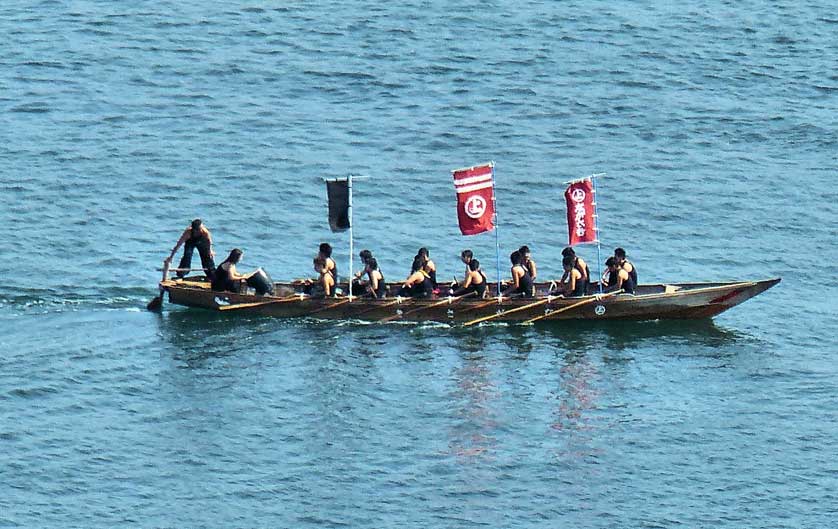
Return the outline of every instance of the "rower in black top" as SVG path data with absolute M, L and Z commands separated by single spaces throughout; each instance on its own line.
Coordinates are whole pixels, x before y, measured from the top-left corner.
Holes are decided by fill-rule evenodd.
M 586 293 L 587 282 L 583 280 L 581 272 L 575 267 L 574 256 L 567 256 L 563 258 L 563 266 L 565 274 L 562 278 L 567 278 L 562 281 L 562 295 L 565 297 L 575 297 L 584 296 Z
M 242 280 L 246 280 L 257 271 L 244 275 L 238 273 L 235 266 L 240 262 L 243 256 L 242 250 L 235 248 L 230 253 L 228 257 L 215 269 L 211 285 L 212 291 L 222 291 L 239 292 Z
M 327 243 L 320 243 L 318 257 L 322 257 L 325 261 L 326 265 L 325 266 L 326 270 L 331 273 L 335 285 L 337 285 L 338 279 L 338 271 L 336 262 L 331 258 L 332 252 L 332 247 Z
M 370 256 L 367 260 L 365 270 L 368 277 L 368 282 L 366 286 L 367 295 L 374 298 L 385 298 L 387 289 L 383 273 L 379 269 L 376 258 Z
M 532 281 L 535 281 L 537 277 L 537 267 L 535 261 L 531 257 L 531 253 L 529 247 L 526 245 L 522 245 L 518 251 L 521 257 L 521 263 L 524 268 L 528 271 Z
M 618 266 L 625 270 L 631 277 L 635 285 L 639 284 L 638 283 L 638 277 L 635 265 L 626 259 L 626 251 L 622 248 L 616 248 L 614 251 L 614 257 L 617 262 Z
M 434 288 L 428 268 L 428 263 L 422 259 L 418 254 L 414 259 L 412 269 L 413 271 L 405 281 L 398 293 L 399 296 L 408 296 L 418 298 L 432 297 L 434 294 Z
M 636 285 L 628 272 L 620 266 L 614 257 L 609 257 L 605 263 L 608 270 L 608 285 L 604 292 L 610 292 L 622 289 L 626 293 L 634 294 Z
M 573 258 L 573 268 L 579 271 L 581 275 L 581 280 L 584 286 L 586 294 L 590 283 L 590 275 L 588 266 L 584 260 L 576 255 L 574 249 L 571 247 L 567 247 L 562 250 L 563 259 L 569 256 Z M 565 283 L 567 281 L 568 273 L 569 272 L 565 271 L 560 281 L 561 283 Z
M 485 296 L 487 285 L 487 279 L 480 267 L 480 262 L 476 259 L 471 259 L 468 264 L 468 272 L 461 287 L 451 293 L 452 296 L 458 297 L 475 292 L 480 299 Z
M 192 257 L 195 249 L 197 249 L 207 278 L 211 281 L 215 272 L 214 253 L 211 233 L 203 224 L 201 219 L 197 218 L 192 221 L 190 226 L 185 229 L 165 262 L 168 265 L 181 245 L 184 245 L 184 253 L 178 266 L 177 277 L 184 277 L 188 272 L 191 266 Z
M 516 296 L 529 298 L 534 297 L 535 293 L 534 283 L 527 269 L 522 264 L 522 259 L 519 252 L 515 251 L 509 256 L 513 266 L 511 267 L 512 283 L 503 293 L 504 296 L 510 294 Z
M 427 273 L 428 273 L 434 289 L 436 289 L 438 285 L 437 280 L 435 263 L 430 259 L 428 248 L 423 247 L 418 250 L 416 257 L 421 259 L 425 269 Z

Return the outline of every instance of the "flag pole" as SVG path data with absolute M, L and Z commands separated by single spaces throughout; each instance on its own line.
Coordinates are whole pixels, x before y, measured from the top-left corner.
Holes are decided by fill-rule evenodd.
M 492 172 L 492 196 L 495 220 L 494 218 L 496 238 L 496 260 L 497 282 L 497 296 L 500 297 L 502 292 L 501 289 L 500 255 L 499 244 L 499 228 L 497 208 L 495 173 L 494 168 L 495 162 L 491 160 L 490 164 Z
M 353 271 L 353 258 L 354 250 L 353 246 L 354 242 L 353 235 L 353 203 L 352 199 L 353 195 L 352 190 L 352 175 L 350 174 L 347 179 L 348 181 L 348 208 L 349 230 L 349 267 L 348 290 L 348 297 L 351 304 L 352 300 L 352 284 L 354 276 Z M 336 277 L 335 279 L 336 285 L 338 280 Z
M 606 175 L 605 173 L 601 173 L 590 176 L 593 185 L 594 199 L 593 203 L 594 209 L 595 229 L 597 241 L 597 256 L 599 280 L 598 282 L 599 286 L 599 293 L 603 294 L 603 288 L 602 279 L 603 275 L 602 270 L 601 247 L 599 224 L 598 205 L 597 207 L 598 200 L 597 187 L 596 180 L 597 182 L 597 177 Z

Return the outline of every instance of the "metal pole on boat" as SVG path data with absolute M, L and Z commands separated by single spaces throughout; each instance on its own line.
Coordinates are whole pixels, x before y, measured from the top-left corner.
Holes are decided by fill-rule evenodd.
M 495 162 L 491 160 L 490 164 L 492 172 L 492 195 L 494 214 L 494 228 L 496 236 L 496 262 L 497 284 L 497 295 L 501 297 L 501 282 L 500 261 L 499 238 L 499 229 L 497 208 L 495 175 L 494 168 Z
M 603 274 L 602 270 L 601 247 L 598 210 L 597 204 L 598 200 L 597 187 L 597 177 L 606 175 L 604 173 L 599 173 L 591 176 L 594 194 L 594 199 L 593 203 L 594 207 L 595 230 L 597 239 L 597 257 L 599 281 L 598 280 L 599 288 L 599 293 L 602 294 L 603 290 L 602 280 Z M 590 278 L 588 278 L 589 282 Z
M 347 179 L 348 181 L 348 208 L 349 230 L 349 263 L 348 296 L 351 303 L 352 299 L 352 285 L 354 276 L 353 269 L 353 256 L 354 252 L 353 243 L 354 243 L 353 236 L 353 224 L 352 211 L 353 207 L 352 194 L 353 196 L 352 187 L 352 175 L 350 174 Z M 335 278 L 335 282 L 337 283 L 337 278 Z

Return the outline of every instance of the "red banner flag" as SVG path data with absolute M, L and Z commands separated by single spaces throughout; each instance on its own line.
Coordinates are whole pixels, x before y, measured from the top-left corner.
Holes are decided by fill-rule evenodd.
M 459 225 L 462 235 L 472 235 L 492 230 L 494 226 L 494 194 L 493 163 L 464 169 L 452 170 L 457 198 L 457 208 Z
M 594 191 L 592 179 L 587 179 L 571 183 L 565 192 L 569 238 L 568 244 L 572 246 L 582 243 L 590 243 L 597 242 L 596 226 L 594 212 Z

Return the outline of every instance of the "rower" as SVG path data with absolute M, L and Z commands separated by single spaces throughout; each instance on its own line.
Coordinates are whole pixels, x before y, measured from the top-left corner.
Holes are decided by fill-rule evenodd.
M 562 250 L 563 262 L 564 264 L 564 258 L 569 256 L 573 258 L 574 268 L 580 272 L 583 284 L 585 285 L 585 292 L 587 292 L 588 285 L 590 284 L 590 275 L 588 266 L 584 260 L 576 255 L 574 249 L 571 247 L 567 247 Z M 566 283 L 568 272 L 565 271 L 560 281 L 562 283 Z
M 436 267 L 434 262 L 430 258 L 428 249 L 422 246 L 417 253 L 417 257 L 421 258 L 425 266 L 427 272 L 430 276 L 434 289 L 438 288 L 437 287 Z
M 517 250 L 510 255 L 510 259 L 512 264 L 511 272 L 512 278 L 512 284 L 504 291 L 502 295 L 510 295 L 529 298 L 535 296 L 535 290 L 533 281 L 527 269 L 523 266 L 521 254 Z
M 470 267 L 469 265 L 473 258 L 473 253 L 471 249 L 466 249 L 461 252 L 461 260 L 465 265 L 465 271 L 464 278 L 468 275 L 470 271 Z
M 352 285 L 352 295 L 363 295 L 367 290 L 367 283 L 362 279 L 364 275 L 369 275 L 370 270 L 369 266 L 369 262 L 373 257 L 372 251 L 365 249 L 358 254 L 363 265 L 363 268 L 354 274 Z
M 583 279 L 582 274 L 575 266 L 575 258 L 569 255 L 564 257 L 562 262 L 564 271 L 562 282 L 562 293 L 563 297 L 575 297 L 584 296 L 586 293 L 587 282 Z
M 428 265 L 429 261 L 425 260 L 417 253 L 412 266 L 412 272 L 406 280 L 399 291 L 398 295 L 408 297 L 421 298 L 432 297 L 434 293 L 434 288 L 431 277 L 431 272 Z
M 325 260 L 325 266 L 326 270 L 330 272 L 336 284 L 338 280 L 338 272 L 336 263 L 331 257 L 333 249 L 330 244 L 326 243 L 321 243 L 319 247 L 319 251 L 318 256 Z
M 335 292 L 336 281 L 332 271 L 328 267 L 327 259 L 319 255 L 313 259 L 313 268 L 319 275 L 316 284 L 322 289 L 323 297 L 332 297 Z M 308 285 L 312 284 L 312 280 L 307 280 Z
M 365 270 L 367 274 L 368 280 L 366 284 L 366 293 L 369 297 L 376 298 L 385 298 L 387 289 L 383 273 L 379 269 L 377 261 L 374 257 L 370 256 L 366 262 Z
M 626 259 L 626 251 L 622 248 L 619 247 L 614 250 L 614 257 L 618 265 L 626 271 L 631 277 L 635 285 L 639 284 L 638 283 L 638 278 L 635 266 L 631 262 Z
M 605 262 L 608 272 L 607 288 L 603 291 L 608 292 L 619 291 L 621 288 L 624 292 L 634 294 L 635 290 L 635 285 L 629 273 L 624 268 L 620 267 L 617 261 L 614 257 L 609 257 Z
M 212 236 L 210 232 L 202 222 L 201 218 L 197 218 L 192 221 L 190 226 L 186 228 L 171 251 L 170 255 L 164 261 L 167 266 L 170 263 L 180 246 L 184 244 L 184 252 L 179 264 L 177 272 L 177 277 L 184 277 L 187 273 L 191 266 L 191 262 L 195 249 L 197 249 L 207 278 L 212 281 L 215 270 L 215 266 L 214 261 L 215 253 L 213 249 Z
M 530 250 L 527 245 L 522 245 L 518 251 L 521 257 L 521 263 L 524 268 L 528 271 L 532 281 L 535 281 L 537 276 L 537 267 L 535 262 L 531 258 L 531 254 Z
M 457 297 L 475 292 L 479 298 L 485 297 L 487 289 L 487 279 L 484 273 L 480 268 L 480 262 L 476 259 L 471 259 L 468 264 L 468 272 L 461 287 L 457 290 L 453 291 L 451 295 Z
M 238 273 L 235 266 L 240 262 L 243 256 L 243 251 L 235 247 L 226 259 L 215 269 L 211 283 L 211 289 L 214 291 L 222 291 L 239 292 L 241 286 L 241 282 L 245 281 L 259 271 L 258 270 L 244 275 Z

